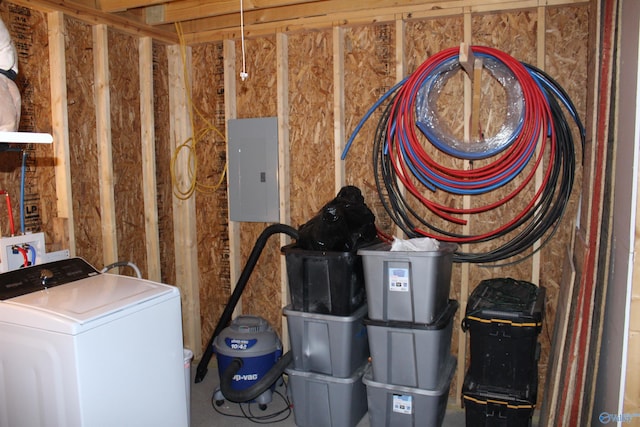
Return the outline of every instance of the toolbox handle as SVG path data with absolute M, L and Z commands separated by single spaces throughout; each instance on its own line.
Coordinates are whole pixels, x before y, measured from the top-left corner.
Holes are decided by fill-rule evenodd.
M 467 321 L 467 319 L 466 317 L 462 319 L 461 324 L 461 328 L 464 333 L 466 333 L 469 328 L 469 325 Z

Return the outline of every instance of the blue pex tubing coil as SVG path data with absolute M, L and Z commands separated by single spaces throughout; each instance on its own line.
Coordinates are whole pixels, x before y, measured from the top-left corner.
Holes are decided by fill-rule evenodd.
M 454 261 L 503 265 L 521 261 L 542 248 L 553 236 L 565 211 L 574 183 L 576 156 L 571 123 L 577 127 L 583 149 L 585 142 L 585 129 L 570 98 L 562 87 L 547 74 L 533 66 L 520 62 L 504 52 L 486 46 L 472 46 L 473 55 L 483 59 L 483 66 L 502 86 L 506 92 L 507 112 L 505 122 L 494 136 L 468 143 L 457 140 L 443 123 L 437 112 L 437 100 L 443 86 L 456 73 L 460 72 L 459 47 L 449 48 L 430 57 L 410 75 L 386 92 L 369 110 L 356 126 L 342 153 L 343 161 L 362 127 L 376 111 L 381 110 L 374 137 L 372 161 L 378 194 L 384 208 L 396 225 L 409 237 L 430 237 L 443 241 L 467 244 L 501 240 L 485 252 L 455 252 Z M 513 212 L 513 216 L 491 231 L 467 235 L 452 231 L 467 223 L 462 217 L 485 213 L 504 205 L 524 190 L 534 186 L 533 197 Z M 470 208 L 452 207 L 433 200 L 435 192 L 445 192 L 454 197 L 476 195 Z M 447 167 L 433 158 L 447 156 L 472 161 L 483 160 L 481 166 L 466 170 Z M 496 198 L 489 197 L 493 192 L 514 180 L 513 189 Z M 415 201 L 427 208 L 431 219 L 436 215 L 439 221 L 432 221 L 417 212 Z M 534 184 L 537 170 L 542 170 L 542 184 Z M 541 242 L 534 250 L 527 252 L 536 242 Z M 414 200 L 413 207 L 408 201 L 409 194 Z

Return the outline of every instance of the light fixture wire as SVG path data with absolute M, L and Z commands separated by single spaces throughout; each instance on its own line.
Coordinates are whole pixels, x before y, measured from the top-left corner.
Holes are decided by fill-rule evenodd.
M 245 47 L 244 28 L 244 17 L 243 4 L 243 0 L 240 0 L 240 8 L 241 30 L 241 38 L 242 60 L 242 70 L 240 74 L 241 80 L 244 81 L 248 78 L 248 74 L 246 71 Z

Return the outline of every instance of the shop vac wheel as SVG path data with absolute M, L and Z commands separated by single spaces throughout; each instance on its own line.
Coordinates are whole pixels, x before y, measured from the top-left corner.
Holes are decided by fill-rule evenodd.
M 223 400 L 225 399 L 215 400 L 215 405 L 219 407 L 223 405 L 225 401 Z M 264 411 L 267 409 L 268 405 L 266 404 L 259 404 L 259 409 L 263 411 Z

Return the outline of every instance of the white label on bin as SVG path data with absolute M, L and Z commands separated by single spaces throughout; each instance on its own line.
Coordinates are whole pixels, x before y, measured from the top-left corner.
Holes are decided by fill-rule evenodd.
M 412 414 L 412 396 L 399 395 L 393 394 L 393 412 L 405 414 Z
M 396 268 L 392 267 L 388 269 L 389 284 L 388 282 L 389 291 L 404 292 L 409 292 L 409 268 Z

